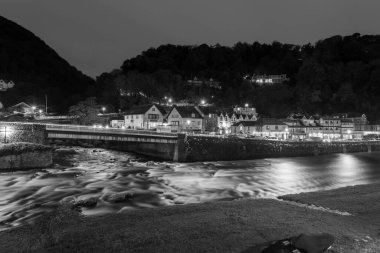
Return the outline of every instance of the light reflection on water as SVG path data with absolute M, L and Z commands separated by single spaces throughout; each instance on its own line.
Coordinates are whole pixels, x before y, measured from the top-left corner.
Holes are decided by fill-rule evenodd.
M 281 158 L 251 160 L 247 161 L 203 162 L 185 164 L 161 162 L 147 162 L 131 154 L 115 151 L 76 148 L 76 154 L 64 153 L 59 153 L 55 160 L 56 164 L 51 168 L 43 170 L 8 172 L 0 173 L 0 228 L 29 221 L 35 217 L 54 208 L 61 201 L 73 200 L 77 201 L 93 198 L 98 199 L 95 207 L 82 207 L 83 213 L 89 215 L 128 211 L 132 209 L 153 207 L 176 204 L 196 203 L 219 200 L 231 200 L 239 198 L 253 198 L 274 197 L 285 194 L 329 189 L 358 184 L 366 184 L 374 182 L 380 182 L 380 153 L 339 154 L 315 157 Z

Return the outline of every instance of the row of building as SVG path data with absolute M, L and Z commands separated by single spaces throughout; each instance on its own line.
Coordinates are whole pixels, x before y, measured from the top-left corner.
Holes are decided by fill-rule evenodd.
M 106 124 L 110 123 L 110 126 L 116 128 L 139 129 L 149 129 L 164 132 L 187 132 L 243 135 L 247 136 L 268 137 L 279 139 L 305 140 L 310 139 L 361 139 L 366 135 L 380 135 L 380 125 L 370 125 L 365 114 L 337 114 L 326 116 L 320 116 L 316 115 L 312 116 L 294 114 L 284 119 L 266 118 L 259 117 L 256 109 L 247 105 L 243 107 L 225 108 L 225 109 L 207 106 L 198 106 L 182 105 L 164 106 L 156 104 L 135 106 L 125 113 L 117 114 L 108 114 L 100 113 L 86 124 Z M 14 112 L 9 116 L 5 116 L 1 119 L 9 121 L 19 121 L 24 119 L 19 115 L 34 115 L 34 119 L 52 121 L 52 118 L 40 112 L 36 114 L 36 108 L 24 103 L 20 103 L 9 108 L 8 111 Z M 60 120 L 60 122 L 73 120 L 72 117 L 58 118 L 55 116 L 54 120 Z
M 188 132 L 243 135 L 247 136 L 270 137 L 281 139 L 306 140 L 307 139 L 360 139 L 367 134 L 380 134 L 380 126 L 374 125 L 369 125 L 365 114 L 357 115 L 341 114 L 337 114 L 329 116 L 319 116 L 291 115 L 285 119 L 265 118 L 259 118 L 255 108 L 249 107 L 237 107 L 225 110 L 211 107 L 201 106 L 177 106 L 167 107 L 154 104 L 135 107 L 122 115 L 117 116 L 111 120 L 111 127 L 120 127 L 132 129 L 153 129 L 164 132 Z

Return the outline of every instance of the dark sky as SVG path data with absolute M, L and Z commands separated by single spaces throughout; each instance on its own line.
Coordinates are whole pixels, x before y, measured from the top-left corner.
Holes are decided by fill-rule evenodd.
M 0 0 L 0 15 L 16 22 L 33 32 L 53 48 L 64 58 L 83 72 L 94 77 L 104 72 L 120 67 L 125 59 L 138 55 L 141 51 L 164 44 L 218 44 L 231 46 L 239 41 L 251 43 L 255 41 L 270 43 L 275 40 L 282 42 L 300 44 L 311 42 L 334 35 L 349 35 L 356 32 L 363 34 L 378 34 L 380 30 L 380 0 L 374 0 L 185 0 Z

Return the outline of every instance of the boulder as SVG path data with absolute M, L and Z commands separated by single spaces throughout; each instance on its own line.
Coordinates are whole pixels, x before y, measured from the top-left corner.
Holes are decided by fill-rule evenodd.
M 107 197 L 108 202 L 114 203 L 127 201 L 131 199 L 131 197 L 132 199 L 134 194 L 130 192 L 122 192 L 118 193 L 112 194 Z

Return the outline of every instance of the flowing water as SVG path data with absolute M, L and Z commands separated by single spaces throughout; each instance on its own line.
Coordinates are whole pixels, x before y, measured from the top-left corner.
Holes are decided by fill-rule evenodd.
M 129 153 L 99 149 L 75 148 L 56 152 L 52 168 L 44 169 L 0 173 L 0 229 L 31 221 L 40 214 L 50 211 L 62 202 L 76 203 L 81 206 L 83 213 L 87 215 L 122 212 L 134 209 L 222 200 L 232 200 L 240 198 L 272 198 L 284 194 L 331 189 L 351 185 L 380 182 L 380 153 L 337 154 L 315 157 L 277 158 L 240 161 L 206 162 L 189 163 L 153 162 L 141 157 Z

